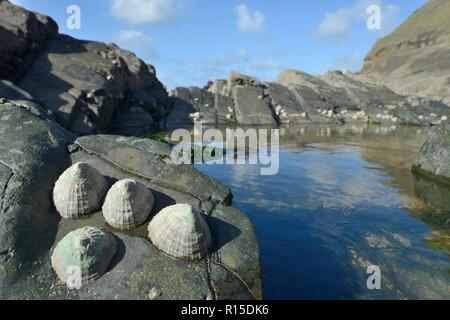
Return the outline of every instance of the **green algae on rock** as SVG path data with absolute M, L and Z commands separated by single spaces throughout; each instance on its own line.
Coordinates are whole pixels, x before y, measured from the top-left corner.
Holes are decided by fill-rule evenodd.
M 174 257 L 192 261 L 200 259 L 209 253 L 212 241 L 209 227 L 198 211 L 194 210 L 189 204 L 178 204 L 164 208 L 151 221 L 148 229 L 150 239 L 155 246 L 162 251 Z
M 92 227 L 84 227 L 69 233 L 58 243 L 51 258 L 52 262 L 52 266 L 61 281 L 68 283 L 72 280 L 78 281 L 81 285 L 97 279 L 103 275 L 116 252 L 116 241 L 113 235 L 104 232 L 99 229 Z
M 119 181 L 112 186 L 105 199 L 102 209 L 105 220 L 112 226 L 118 229 L 125 230 L 130 230 L 135 228 L 142 224 L 146 221 L 150 214 L 154 204 L 154 198 L 150 190 L 144 185 L 132 179 L 125 179 Z
M 73 165 L 63 172 L 63 173 L 56 182 L 54 187 L 53 194 L 54 203 L 57 210 L 63 218 L 71 218 L 76 219 L 94 212 L 99 209 L 107 191 L 108 184 L 104 177 L 94 168 L 87 164 L 79 162 Z

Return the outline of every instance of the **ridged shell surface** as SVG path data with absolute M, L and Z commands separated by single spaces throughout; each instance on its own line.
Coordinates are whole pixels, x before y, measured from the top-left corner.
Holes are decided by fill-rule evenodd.
M 108 192 L 102 208 L 104 219 L 113 227 L 123 230 L 129 230 L 137 227 L 145 222 L 149 216 L 154 204 L 154 198 L 151 191 L 144 185 L 132 179 L 125 179 L 115 183 Z
M 56 209 L 62 217 L 76 219 L 82 217 L 99 210 L 108 188 L 108 184 L 106 180 L 96 169 L 85 163 L 80 162 L 73 165 L 63 172 L 56 182 L 53 191 L 53 198 Z
M 149 237 L 153 244 L 159 249 L 167 254 L 180 259 L 189 260 L 197 260 L 207 255 L 211 246 L 211 233 L 209 227 L 203 218 L 201 213 L 195 211 L 189 204 L 177 204 L 163 209 L 153 218 L 148 227 Z
M 103 275 L 110 263 L 116 251 L 116 241 L 114 236 L 99 229 L 92 227 L 85 227 L 71 232 L 64 237 L 56 246 L 51 257 L 52 266 L 61 281 L 68 283 L 68 281 L 80 281 L 81 285 L 97 279 Z

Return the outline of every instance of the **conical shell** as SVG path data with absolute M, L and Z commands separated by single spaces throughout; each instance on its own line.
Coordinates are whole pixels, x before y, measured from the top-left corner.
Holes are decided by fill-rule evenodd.
M 85 227 L 69 233 L 58 243 L 53 252 L 51 259 L 53 268 L 57 274 L 60 280 L 68 284 L 79 281 L 80 285 L 97 279 L 103 275 L 111 261 L 116 251 L 116 241 L 113 235 L 110 234 L 93 227 Z
M 108 184 L 106 180 L 96 169 L 85 163 L 80 162 L 73 165 L 63 172 L 55 184 L 53 192 L 53 198 L 55 206 L 60 215 L 65 218 L 71 218 L 76 219 L 99 210 L 108 188 Z
M 185 204 L 178 204 L 164 208 L 151 221 L 148 228 L 149 233 L 149 237 L 154 245 L 162 251 L 172 256 L 186 260 L 193 260 L 200 259 L 208 254 L 211 244 L 211 235 L 209 227 L 200 213 L 192 209 L 191 205 Z
M 130 230 L 144 223 L 149 216 L 154 204 L 154 198 L 150 190 L 144 185 L 132 179 L 124 179 L 126 180 L 121 180 L 114 184 L 108 192 L 102 208 L 104 219 L 113 227 L 124 230 Z

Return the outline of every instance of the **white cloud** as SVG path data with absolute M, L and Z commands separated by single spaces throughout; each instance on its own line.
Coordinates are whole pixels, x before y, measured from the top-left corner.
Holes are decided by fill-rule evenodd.
M 121 30 L 116 34 L 116 38 L 121 41 L 138 43 L 142 43 L 147 44 L 153 41 L 154 40 L 150 37 L 139 31 L 131 30 Z
M 275 57 L 271 55 L 255 57 L 253 56 L 245 50 L 239 50 L 235 52 L 223 53 L 214 58 L 209 57 L 200 60 L 200 65 L 195 67 L 197 71 L 196 76 L 195 83 L 205 83 L 209 80 L 220 79 L 227 78 L 229 72 L 233 70 L 245 74 L 253 76 L 265 81 L 271 81 L 276 78 L 276 77 L 280 71 L 286 68 L 285 65 L 281 64 Z
M 355 23 L 363 23 L 364 27 L 366 26 L 366 21 L 369 17 L 366 11 L 370 5 L 376 5 L 380 7 L 381 11 L 381 29 L 380 31 L 383 35 L 392 30 L 394 24 L 399 11 L 399 7 L 394 5 L 385 5 L 382 0 L 358 0 L 353 6 L 343 7 L 334 12 L 327 12 L 318 26 L 316 30 L 316 35 L 320 38 L 332 41 L 338 43 L 343 43 L 349 41 L 352 37 L 352 28 Z
M 238 18 L 236 23 L 239 30 L 246 32 L 250 32 L 254 33 L 263 32 L 265 31 L 265 16 L 259 10 L 251 11 L 245 4 L 241 4 L 236 6 L 234 10 Z
M 254 70 L 280 70 L 285 69 L 285 66 L 284 66 L 277 61 L 272 57 L 269 57 L 265 59 L 252 59 L 250 67 Z
M 155 59 L 159 57 L 157 51 L 150 46 L 154 43 L 154 38 L 150 37 L 139 31 L 133 30 L 121 30 L 115 34 L 114 39 L 120 46 L 135 53 L 139 56 L 145 60 L 148 59 Z
M 247 61 L 250 59 L 250 55 L 248 54 L 246 50 L 239 50 L 238 52 L 230 53 L 223 53 L 218 56 L 219 57 L 213 58 L 205 58 L 201 60 L 201 63 L 206 66 L 213 67 L 229 67 L 233 65 L 234 64 Z
M 363 65 L 364 56 L 359 52 L 354 52 L 356 53 L 343 54 L 338 56 L 334 59 L 332 63 L 327 66 L 328 69 L 336 70 L 340 70 L 344 72 L 350 71 L 351 72 L 355 72 L 360 71 Z
M 111 7 L 111 11 L 112 15 L 119 19 L 124 20 L 131 24 L 158 24 L 174 22 L 179 18 L 180 13 L 186 2 L 186 0 L 109 0 Z

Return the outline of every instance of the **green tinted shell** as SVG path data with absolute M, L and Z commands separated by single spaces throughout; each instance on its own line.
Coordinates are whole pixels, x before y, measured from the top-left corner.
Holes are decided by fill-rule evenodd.
M 67 283 L 72 277 L 76 276 L 75 270 L 79 270 L 79 276 L 82 284 L 95 280 L 103 275 L 111 261 L 116 251 L 116 241 L 113 235 L 93 227 L 85 227 L 71 232 L 64 237 L 57 245 L 54 250 L 51 259 L 53 268 L 62 282 Z

